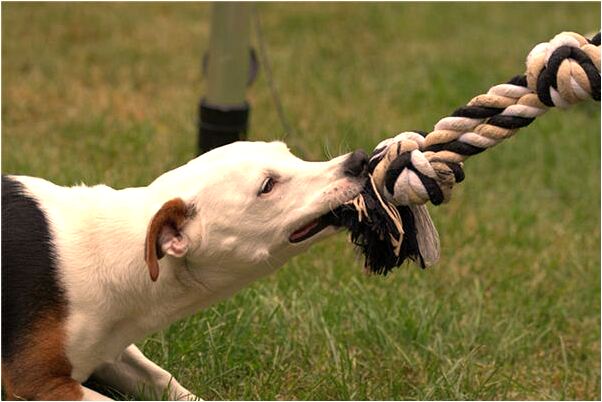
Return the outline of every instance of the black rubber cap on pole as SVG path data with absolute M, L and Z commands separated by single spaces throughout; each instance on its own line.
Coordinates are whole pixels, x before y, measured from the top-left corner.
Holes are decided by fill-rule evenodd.
M 198 153 L 199 155 L 212 149 L 240 140 L 245 140 L 248 126 L 248 120 L 250 112 L 250 108 L 247 102 L 239 106 L 228 106 L 210 105 L 202 98 L 199 108 L 199 130 Z

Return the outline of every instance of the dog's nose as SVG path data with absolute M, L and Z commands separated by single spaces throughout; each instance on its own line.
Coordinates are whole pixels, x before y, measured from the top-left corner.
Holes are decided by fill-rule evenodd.
M 368 165 L 368 155 L 362 150 L 356 150 L 345 160 L 343 168 L 345 175 L 352 177 L 359 177 L 367 175 Z

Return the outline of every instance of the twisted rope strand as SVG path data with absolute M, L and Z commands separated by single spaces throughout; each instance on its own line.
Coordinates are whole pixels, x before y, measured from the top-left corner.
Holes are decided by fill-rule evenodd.
M 527 126 L 551 107 L 566 108 L 589 98 L 600 101 L 600 32 L 589 40 L 574 32 L 564 32 L 555 36 L 551 41 L 536 45 L 527 57 L 525 74 L 513 78 L 506 83 L 494 86 L 485 94 L 478 95 L 448 116 L 439 120 L 430 133 L 406 132 L 378 144 L 369 164 L 377 186 L 386 200 L 398 206 L 420 205 L 429 201 L 436 205 L 449 201 L 453 186 L 464 179 L 463 162 L 470 156 L 478 154 L 512 136 L 521 128 Z

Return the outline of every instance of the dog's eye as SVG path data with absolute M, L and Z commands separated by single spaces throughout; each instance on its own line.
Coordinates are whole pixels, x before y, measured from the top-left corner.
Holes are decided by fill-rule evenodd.
M 272 191 L 273 188 L 275 184 L 275 180 L 273 178 L 269 177 L 267 178 L 266 178 L 261 187 L 259 192 L 260 196 L 262 194 L 266 194 Z

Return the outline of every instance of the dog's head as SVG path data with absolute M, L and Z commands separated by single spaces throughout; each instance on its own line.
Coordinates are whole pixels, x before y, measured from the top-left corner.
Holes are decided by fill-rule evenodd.
M 352 199 L 360 192 L 367 175 L 367 156 L 362 150 L 324 162 L 308 162 L 295 157 L 282 142 L 237 142 L 211 151 L 174 170 L 163 175 L 150 185 L 150 189 L 169 199 L 157 210 L 148 227 L 147 233 L 146 256 L 153 280 L 158 276 L 158 259 L 165 255 L 185 261 L 192 270 L 212 266 L 253 277 L 263 275 L 275 269 L 319 239 L 335 232 L 330 217 L 335 208 Z

